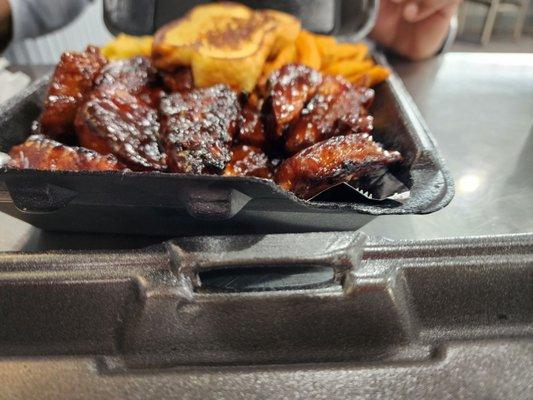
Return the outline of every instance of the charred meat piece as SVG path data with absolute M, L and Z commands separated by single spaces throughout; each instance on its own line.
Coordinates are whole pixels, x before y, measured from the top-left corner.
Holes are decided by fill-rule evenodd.
M 363 133 L 370 133 L 373 129 L 373 124 L 374 120 L 373 116 L 369 114 L 369 109 L 373 102 L 375 94 L 374 90 L 370 88 L 359 87 L 355 90 L 357 90 L 361 97 L 360 98 L 361 106 L 359 114 L 360 115 L 357 126 L 357 131 Z
M 192 71 L 190 67 L 181 67 L 172 72 L 164 71 L 160 71 L 161 76 L 165 87 L 169 92 L 180 92 L 192 90 L 194 86 Z
M 96 87 L 86 103 L 79 109 L 75 122 L 76 130 L 80 143 L 86 147 L 102 153 L 114 153 L 125 165 L 134 170 L 166 170 L 166 155 L 159 150 L 159 122 L 156 108 L 159 102 L 160 90 L 153 85 L 157 77 L 156 72 L 149 59 L 142 57 L 134 57 L 129 59 L 112 62 L 102 69 L 101 73 L 96 82 Z
M 106 62 L 105 58 L 101 55 L 96 47 L 88 46 L 85 52 L 75 53 L 64 53 L 54 71 L 45 101 L 43 111 L 39 119 L 41 132 L 54 138 L 66 135 L 73 134 L 76 112 L 94 86 L 95 80 Z
M 375 92 L 372 88 L 362 87 L 357 87 L 356 89 L 360 95 L 360 101 L 363 107 L 364 107 L 365 113 L 366 114 L 368 109 L 370 108 L 373 102 L 375 96 Z
M 114 88 L 118 86 L 124 87 L 132 94 L 137 94 L 145 90 L 149 85 L 155 81 L 156 77 L 156 71 L 152 65 L 150 59 L 138 56 L 132 58 L 114 61 L 109 63 L 102 69 L 101 73 L 96 82 L 97 90 L 105 90 L 109 88 Z
M 239 133 L 238 138 L 239 142 L 262 148 L 266 144 L 266 139 L 264 127 L 258 106 L 253 101 L 249 101 L 243 106 L 239 128 Z
M 365 115 L 359 117 L 357 125 L 357 131 L 363 133 L 369 133 L 373 130 L 373 126 L 374 118 L 370 115 Z
M 343 182 L 351 181 L 401 159 L 400 153 L 396 151 L 388 151 L 383 149 L 381 145 L 373 141 L 372 137 L 367 134 L 351 134 L 344 136 L 337 136 L 316 144 L 303 150 L 284 161 L 278 169 L 274 180 L 283 188 L 292 192 L 297 196 L 304 199 L 308 199 L 330 187 Z
M 267 81 L 267 94 L 264 109 L 269 128 L 269 133 L 274 137 L 279 139 L 282 135 L 285 127 L 299 116 L 304 106 L 307 102 L 315 93 L 322 81 L 322 75 L 318 72 L 304 65 L 296 64 L 288 64 L 271 74 Z
M 120 89 L 134 95 L 150 106 L 157 108 L 162 92 L 160 88 L 154 85 L 158 78 L 157 73 L 149 58 L 137 56 L 129 59 L 120 60 L 111 62 L 103 68 L 99 77 L 97 78 L 95 91 L 101 92 L 108 92 Z
M 269 161 L 265 153 L 259 147 L 244 145 L 238 145 L 233 150 L 232 160 L 229 162 L 224 170 L 223 175 L 230 176 L 252 176 L 269 179 L 272 179 L 272 173 L 269 166 Z
M 360 120 L 360 113 L 363 101 L 368 102 L 368 94 L 364 91 L 357 89 L 349 82 L 339 76 L 325 76 L 315 95 L 303 109 L 300 116 L 289 128 L 286 135 L 285 148 L 288 153 L 293 154 L 316 143 L 334 136 L 361 131 L 359 122 L 362 123 L 365 131 L 371 127 L 372 123 L 368 119 Z
M 231 150 L 230 146 L 234 136 L 240 116 L 240 107 L 237 94 L 225 85 L 217 85 L 203 89 L 196 89 L 189 92 L 172 94 L 162 99 L 160 109 L 162 128 L 161 139 L 168 157 L 168 163 L 170 170 L 174 172 L 198 174 L 208 173 L 220 173 L 231 159 Z
M 103 155 L 89 149 L 78 147 L 72 147 L 66 146 L 58 142 L 40 135 L 32 135 L 23 143 L 12 148 L 9 154 L 11 158 L 9 165 L 14 168 L 25 169 L 49 170 L 56 171 L 64 170 L 75 171 L 99 171 L 122 170 L 126 167 L 118 161 L 116 157 L 110 154 Z
M 159 125 L 157 111 L 139 98 L 119 88 L 102 91 L 96 90 L 87 103 L 85 103 L 79 111 L 75 122 L 77 134 L 81 145 L 102 153 L 114 153 L 125 165 L 134 170 L 166 170 L 166 155 L 160 151 L 158 143 L 159 135 Z

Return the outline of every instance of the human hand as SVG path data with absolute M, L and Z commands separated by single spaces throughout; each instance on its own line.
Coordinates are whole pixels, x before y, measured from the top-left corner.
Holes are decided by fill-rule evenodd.
M 449 31 L 451 19 L 457 10 L 460 0 L 381 0 L 377 22 L 371 34 L 374 40 L 397 53 L 413 60 L 420 60 L 434 55 L 441 47 Z

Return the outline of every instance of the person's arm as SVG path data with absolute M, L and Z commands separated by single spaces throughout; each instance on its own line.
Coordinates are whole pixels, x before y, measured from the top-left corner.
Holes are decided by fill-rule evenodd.
M 92 0 L 0 0 L 6 7 L 6 18 L 10 18 L 11 24 L 11 39 L 15 41 L 39 36 L 60 28 L 72 21 Z M 2 41 L 1 44 L 7 44 L 7 42 Z
M 412 60 L 421 60 L 435 55 L 442 47 L 450 31 L 450 22 L 461 0 L 381 0 L 377 22 L 371 36 L 375 41 L 396 53 Z
M 7 46 L 11 39 L 12 35 L 12 25 L 11 10 L 10 3 L 6 0 L 0 0 L 0 52 L 4 50 Z

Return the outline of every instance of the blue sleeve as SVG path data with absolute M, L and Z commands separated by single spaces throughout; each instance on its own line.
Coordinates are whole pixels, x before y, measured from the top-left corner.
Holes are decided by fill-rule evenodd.
M 39 36 L 62 27 L 66 25 L 82 12 L 81 11 L 93 0 L 9 0 L 11 5 L 13 26 L 13 41 L 17 41 L 26 38 L 31 38 Z

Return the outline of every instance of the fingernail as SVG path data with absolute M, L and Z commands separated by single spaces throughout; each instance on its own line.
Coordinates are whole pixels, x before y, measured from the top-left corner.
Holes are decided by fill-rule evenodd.
M 404 18 L 408 21 L 413 21 L 416 17 L 418 13 L 419 9 L 419 7 L 417 3 L 410 3 L 405 6 L 403 14 Z

